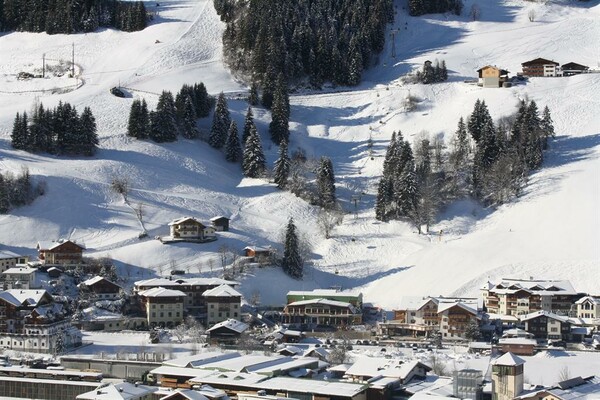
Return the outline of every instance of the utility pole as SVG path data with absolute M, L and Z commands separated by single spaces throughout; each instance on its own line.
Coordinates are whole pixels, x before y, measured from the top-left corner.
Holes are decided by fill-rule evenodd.
M 45 53 L 43 53 L 43 62 L 42 77 L 45 78 Z
M 398 29 L 397 29 L 392 29 L 390 32 L 392 47 L 391 57 L 394 58 L 396 58 L 395 36 L 399 31 Z

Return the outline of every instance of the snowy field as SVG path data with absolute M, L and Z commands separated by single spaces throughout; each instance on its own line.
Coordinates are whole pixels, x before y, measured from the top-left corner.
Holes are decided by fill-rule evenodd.
M 598 0 L 582 2 L 564 0 L 542 4 L 511 0 L 481 1 L 481 19 L 474 22 L 466 16 L 438 15 L 413 18 L 406 15 L 401 2 L 397 2 L 395 59 L 389 41 L 378 65 L 365 73 L 365 80 L 357 89 L 292 95 L 290 150 L 302 146 L 309 156 L 330 156 L 334 163 L 339 197 L 347 211 L 354 211 L 350 196 L 363 192 L 356 217 L 350 213 L 327 241 L 315 226 L 318 209 L 262 180 L 242 179 L 240 167 L 225 162 L 223 155 L 203 142 L 182 140 L 164 146 L 125 137 L 128 112 L 134 98 L 143 96 L 153 108 L 162 89 L 177 91 L 182 84 L 204 81 L 210 93 L 236 93 L 247 88 L 223 66 L 220 36 L 223 28 L 209 0 L 162 1 L 158 20 L 142 32 L 126 33 L 105 29 L 93 33 L 65 36 L 15 32 L 0 36 L 0 170 L 18 171 L 25 165 L 36 179 L 47 181 L 48 192 L 32 204 L 0 217 L 0 244 L 17 253 L 33 254 L 36 241 L 68 237 L 86 243 L 87 255 L 112 257 L 136 279 L 167 270 L 171 263 L 210 276 L 209 259 L 216 265 L 220 246 L 240 250 L 247 245 L 278 245 L 282 227 L 291 215 L 313 245 L 313 265 L 307 266 L 304 281 L 290 280 L 277 269 L 255 269 L 242 278 L 241 291 L 247 296 L 259 291 L 263 304 L 281 304 L 288 290 L 335 286 L 362 289 L 366 301 L 392 309 L 403 295 L 476 295 L 483 281 L 507 276 L 570 279 L 578 290 L 597 293 L 600 281 L 600 160 L 600 73 L 564 78 L 533 78 L 526 84 L 507 89 L 483 89 L 462 82 L 476 77 L 476 69 L 488 64 L 508 69 L 514 76 L 522 62 L 539 57 L 554 59 L 562 64 L 573 61 L 599 69 L 600 8 Z M 393 130 L 399 130 L 411 141 L 423 131 L 450 138 L 460 116 L 467 117 L 478 97 L 486 101 L 494 118 L 514 114 L 519 98 L 535 99 L 539 107 L 550 106 L 558 135 L 541 170 L 533 174 L 522 198 L 492 211 L 465 200 L 444 210 L 430 235 L 417 235 L 411 225 L 402 222 L 380 223 L 374 219 L 374 197 L 386 146 Z M 60 100 L 91 107 L 98 121 L 101 148 L 93 158 L 64 158 L 12 150 L 10 132 L 15 112 L 29 110 L 36 100 L 53 107 Z M 187 215 L 207 219 L 217 215 L 231 216 L 232 229 L 213 243 L 162 245 L 152 237 L 167 234 L 169 220 Z M 70 60 L 73 44 L 81 88 L 57 95 L 47 89 L 69 87 L 77 82 L 65 77 L 16 81 L 16 73 L 38 69 L 43 55 L 52 60 Z M 449 82 L 429 86 L 401 84 L 400 77 L 426 60 L 444 59 L 450 71 Z M 112 178 L 125 176 L 131 180 L 131 204 L 143 203 L 149 239 L 137 240 L 140 227 L 131 209 L 108 188 Z M 268 140 L 269 113 L 257 108 L 255 114 L 269 163 L 275 161 L 277 149 Z M 229 102 L 233 118 L 241 125 L 247 104 L 238 99 Z M 409 92 L 420 99 L 417 111 L 403 113 L 401 104 Z M 112 96 L 108 89 L 119 84 L 132 90 L 132 97 L 123 99 Z M 374 142 L 374 158 L 369 157 L 366 144 L 371 131 Z M 528 20 L 529 9 L 535 9 L 535 23 Z M 201 128 L 208 129 L 210 120 L 200 120 Z M 466 15 L 473 2 L 466 0 Z

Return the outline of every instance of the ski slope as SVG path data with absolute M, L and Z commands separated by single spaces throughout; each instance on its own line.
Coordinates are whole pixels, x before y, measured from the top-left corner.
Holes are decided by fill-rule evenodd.
M 395 49 L 391 41 L 359 87 L 297 93 L 291 97 L 291 150 L 301 146 L 310 157 L 331 156 L 335 166 L 338 195 L 348 215 L 327 241 L 317 227 L 318 210 L 287 192 L 281 192 L 265 180 L 243 179 L 239 166 L 225 162 L 224 155 L 198 140 L 159 145 L 125 137 L 129 107 L 135 97 L 144 97 L 153 108 L 162 89 L 177 91 L 182 84 L 203 81 L 210 93 L 229 92 L 232 116 L 241 126 L 247 105 L 234 95 L 247 88 L 223 66 L 220 35 L 224 29 L 209 0 L 163 1 L 158 9 L 158 19 L 142 32 L 128 33 L 106 30 L 74 36 L 16 33 L 0 35 L 0 170 L 18 171 L 25 165 L 36 179 L 47 181 L 48 192 L 32 204 L 0 217 L 0 247 L 32 255 L 37 241 L 67 237 L 85 243 L 88 255 L 113 257 L 132 280 L 169 271 L 171 264 L 207 275 L 220 273 L 218 251 L 221 246 L 239 250 L 248 245 L 279 245 L 283 226 L 291 215 L 313 248 L 303 281 L 290 280 L 275 268 L 249 270 L 242 278 L 241 291 L 248 297 L 258 291 L 264 304 L 280 304 L 288 290 L 336 286 L 361 289 L 367 302 L 392 309 L 403 295 L 477 295 L 482 282 L 506 276 L 570 279 L 578 290 L 597 293 L 600 280 L 600 178 L 600 73 L 563 78 L 533 78 L 526 84 L 507 89 L 484 89 L 462 82 L 475 77 L 477 69 L 490 63 L 517 73 L 522 62 L 542 56 L 563 63 L 573 61 L 598 69 L 600 60 L 600 7 L 597 1 L 580 2 L 563 0 L 544 4 L 510 0 L 492 0 L 480 5 L 481 19 L 472 22 L 467 15 L 472 3 L 466 0 L 464 16 L 436 15 L 414 18 L 407 15 L 400 0 L 397 5 Z M 374 197 L 386 147 L 392 132 L 399 130 L 411 141 L 425 132 L 450 138 L 460 116 L 467 117 L 477 98 L 486 100 L 494 119 L 513 114 L 520 99 L 535 99 L 539 107 L 550 106 L 558 135 L 541 170 L 532 175 L 523 197 L 492 211 L 465 199 L 444 210 L 430 235 L 418 235 L 410 225 L 399 221 L 380 223 L 374 219 Z M 94 158 L 68 158 L 14 151 L 10 146 L 10 132 L 15 112 L 29 110 L 36 100 L 53 107 L 60 100 L 91 107 L 98 122 L 100 149 Z M 186 215 L 207 219 L 217 215 L 231 216 L 233 229 L 212 243 L 163 245 L 152 237 L 168 234 L 168 221 Z M 73 45 L 82 87 L 64 94 L 34 91 L 73 85 L 74 78 L 16 81 L 13 75 L 39 67 L 43 53 L 50 60 L 70 60 Z M 433 85 L 403 85 L 401 77 L 427 60 L 444 59 L 450 71 L 449 82 Z M 130 204 L 142 203 L 149 239 L 137 240 L 140 227 L 130 207 L 108 188 L 113 177 L 127 177 L 131 183 Z M 255 108 L 255 116 L 270 165 L 278 153 L 268 139 L 269 113 Z M 109 88 L 118 85 L 133 89 L 131 98 L 121 99 L 110 95 Z M 420 100 L 416 112 L 404 113 L 402 103 L 409 93 Z M 374 142 L 372 160 L 366 147 L 370 134 Z M 351 196 L 364 192 L 355 208 Z M 198 122 L 204 130 L 209 128 L 210 118 Z M 534 23 L 527 18 L 532 8 L 536 16 Z

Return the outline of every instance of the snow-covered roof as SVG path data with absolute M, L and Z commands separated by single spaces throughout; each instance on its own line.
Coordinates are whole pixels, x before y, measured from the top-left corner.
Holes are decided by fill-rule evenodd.
M 161 398 L 161 400 L 166 400 L 177 397 L 182 396 L 187 399 L 190 400 L 208 400 L 208 398 L 198 391 L 190 389 L 176 389 L 173 393 Z
M 22 289 L 12 289 L 4 291 L 0 291 L 0 297 L 9 302 L 15 305 L 24 305 L 34 306 L 39 303 L 42 298 L 47 292 L 41 289 L 28 289 L 30 290 Z
M 538 311 L 524 315 L 519 316 L 520 321 L 526 321 L 542 316 L 556 320 L 562 322 L 566 322 L 568 321 L 568 317 L 560 316 L 556 314 L 547 311 L 541 310 L 542 311 Z
M 142 280 L 134 282 L 136 287 L 166 287 L 189 286 L 217 286 L 225 284 L 231 286 L 239 285 L 239 282 L 227 280 L 219 278 L 176 278 L 171 279 L 163 278 L 151 278 L 153 279 Z
M 229 220 L 229 218 L 222 216 L 216 216 L 212 218 L 211 217 L 210 221 L 213 222 L 217 221 L 221 219 L 224 219 Z
M 510 345 L 522 345 L 533 346 L 537 345 L 537 341 L 535 339 L 531 339 L 522 337 L 516 337 L 512 338 L 503 338 L 499 339 L 499 344 L 501 345 L 505 344 Z
M 38 268 L 22 267 L 12 267 L 3 272 L 2 273 L 6 275 L 23 275 L 28 274 L 26 275 L 32 274 L 38 272 Z
M 354 364 L 346 371 L 346 375 L 366 377 L 374 377 L 379 376 L 388 377 L 392 377 L 403 380 L 407 378 L 414 369 L 420 366 L 427 370 L 431 370 L 431 368 L 424 364 L 416 360 L 405 363 L 396 359 L 389 359 L 381 357 L 368 357 L 366 356 L 358 358 Z
M 586 296 L 584 296 L 575 302 L 575 304 L 582 304 L 587 301 L 588 301 L 594 304 L 600 304 L 600 297 Z
M 286 294 L 289 296 L 324 296 L 322 297 L 331 296 L 357 296 L 355 297 L 361 296 L 361 292 L 355 291 L 345 291 L 334 289 L 315 289 L 311 291 L 290 291 Z
M 177 225 L 186 222 L 191 221 L 203 226 L 205 226 L 204 224 L 195 218 L 193 217 L 182 217 L 180 218 L 172 220 L 168 225 L 170 226 L 175 225 Z
M 402 296 L 400 300 L 399 304 L 397 308 L 399 310 L 418 310 L 420 309 L 429 302 L 432 301 L 436 304 L 439 303 L 437 299 L 432 297 L 414 296 Z
M 212 289 L 206 290 L 203 294 L 203 296 L 208 297 L 240 297 L 243 295 L 228 285 L 224 284 Z
M 210 328 L 205 331 L 207 332 L 211 332 L 223 327 L 227 328 L 233 331 L 240 333 L 244 332 L 245 330 L 249 328 L 249 325 L 235 319 L 228 319 L 228 320 L 220 322 L 216 324 Z
M 82 310 L 83 320 L 88 321 L 118 321 L 124 319 L 123 315 L 118 313 L 114 313 L 104 309 L 99 308 L 95 306 L 93 306 Z
M 78 395 L 75 399 L 82 400 L 116 400 L 125 399 L 130 400 L 139 399 L 157 391 L 159 388 L 142 385 L 137 385 L 125 382 L 114 384 L 108 384 L 101 386 L 94 390 Z
M 153 298 L 184 297 L 187 295 L 183 292 L 178 290 L 169 289 L 161 287 L 157 287 L 140 292 L 140 296 Z
M 571 294 L 577 294 L 570 281 L 564 280 L 545 280 L 523 279 L 503 278 L 502 281 L 489 290 L 499 293 L 505 293 L 507 294 L 514 293 L 520 290 L 524 290 L 538 294 L 550 295 L 558 292 L 562 295 Z
M 332 300 L 320 298 L 319 299 L 303 300 L 298 301 L 294 302 L 288 304 L 288 306 L 294 306 L 313 305 L 315 304 L 332 306 L 337 307 L 342 307 L 350 309 L 352 313 L 357 313 L 356 309 L 353 305 L 349 303 Z
M 0 259 L 8 259 L 17 258 L 21 257 L 21 256 L 13 252 L 6 250 L 1 250 L 0 253 Z
M 243 249 L 246 250 L 251 250 L 257 252 L 269 252 L 273 251 L 273 248 L 269 246 L 247 246 Z
M 290 392 L 307 393 L 318 395 L 324 395 L 340 397 L 353 397 L 366 390 L 366 386 L 361 384 L 346 382 L 296 378 L 286 377 L 275 377 L 259 383 L 254 386 L 264 389 Z
M 118 286 L 118 285 L 111 281 L 101 276 L 96 276 L 94 277 L 89 279 L 81 283 L 81 285 L 87 286 L 91 286 L 99 282 L 104 281 L 108 282 L 114 285 Z
M 427 375 L 424 380 L 414 380 L 404 385 L 404 390 L 409 393 L 416 394 L 418 393 L 423 394 L 447 397 L 453 395 L 453 378 L 449 377 L 440 377 L 436 375 Z
M 491 362 L 492 365 L 511 366 L 515 366 L 522 365 L 526 362 L 524 360 L 518 356 L 510 352 L 508 352 L 496 359 Z
M 85 246 L 74 241 L 68 240 L 60 239 L 56 241 L 42 241 L 38 242 L 37 247 L 38 250 L 52 250 L 68 242 L 69 242 L 81 248 L 81 249 L 85 249 Z
M 456 303 L 447 302 L 449 303 L 441 302 L 438 304 L 438 308 L 437 313 L 441 313 L 453 307 L 457 306 L 468 312 L 472 314 L 477 315 L 477 310 L 462 302 L 454 302 Z
M 241 354 L 236 352 L 230 353 L 224 353 L 214 351 L 216 352 L 207 352 L 185 357 L 180 357 L 163 362 L 163 365 L 170 366 L 185 368 L 199 368 L 206 364 L 233 358 L 241 357 Z

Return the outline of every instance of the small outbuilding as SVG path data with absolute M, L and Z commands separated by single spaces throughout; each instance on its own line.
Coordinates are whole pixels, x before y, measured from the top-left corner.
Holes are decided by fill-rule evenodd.
M 230 219 L 226 217 L 222 216 L 217 216 L 210 219 L 212 225 L 216 230 L 217 231 L 229 231 L 229 223 Z
M 583 73 L 587 73 L 590 67 L 573 62 L 568 62 L 570 63 L 563 64 L 561 68 L 563 76 L 570 76 Z

